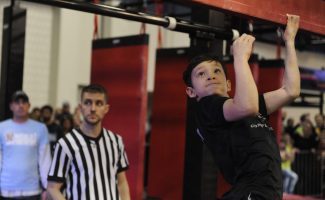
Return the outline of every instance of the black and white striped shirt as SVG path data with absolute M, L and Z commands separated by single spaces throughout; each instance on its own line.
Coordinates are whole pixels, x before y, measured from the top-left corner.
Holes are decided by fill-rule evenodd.
M 121 137 L 103 128 L 103 129 L 99 137 L 95 138 L 91 138 L 82 133 L 81 130 L 75 129 L 59 140 L 56 146 L 52 163 L 48 178 L 49 181 L 62 182 L 66 182 L 66 187 L 67 199 L 72 200 L 120 200 L 117 185 L 117 174 L 122 171 L 126 170 L 129 166 L 123 142 Z

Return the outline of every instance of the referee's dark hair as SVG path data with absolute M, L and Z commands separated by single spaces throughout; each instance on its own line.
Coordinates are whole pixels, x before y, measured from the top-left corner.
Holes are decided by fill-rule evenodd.
M 105 88 L 102 86 L 98 84 L 90 84 L 90 85 L 83 87 L 81 93 L 81 100 L 82 98 L 84 93 L 97 93 L 104 94 L 106 103 L 107 103 L 109 98 L 108 99 L 108 94 Z
M 194 68 L 201 63 L 207 61 L 212 62 L 214 61 L 221 64 L 222 67 L 226 77 L 227 79 L 227 69 L 222 59 L 221 59 L 217 56 L 213 54 L 204 54 L 196 56 L 195 57 L 191 59 L 186 69 L 183 73 L 183 80 L 186 85 L 190 87 L 192 87 L 192 85 L 191 74 Z

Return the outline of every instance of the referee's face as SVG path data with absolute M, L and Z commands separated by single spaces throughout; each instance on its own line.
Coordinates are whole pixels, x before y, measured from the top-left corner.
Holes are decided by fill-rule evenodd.
M 101 93 L 91 93 L 85 92 L 82 97 L 80 105 L 80 109 L 86 123 L 90 125 L 95 125 L 99 124 L 109 110 L 109 106 L 105 100 L 105 95 Z

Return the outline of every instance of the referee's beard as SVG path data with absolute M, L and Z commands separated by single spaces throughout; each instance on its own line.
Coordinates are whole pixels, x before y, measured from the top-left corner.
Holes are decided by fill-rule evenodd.
M 84 118 L 84 120 L 86 123 L 87 124 L 93 126 L 99 125 L 98 124 L 102 121 L 100 119 L 94 120 L 96 121 L 91 121 L 86 118 Z

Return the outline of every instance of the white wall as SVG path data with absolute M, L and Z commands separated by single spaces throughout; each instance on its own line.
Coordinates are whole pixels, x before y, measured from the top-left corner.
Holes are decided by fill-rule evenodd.
M 50 23 L 53 18 L 53 8 L 46 6 L 41 5 L 22 2 L 20 6 L 27 9 L 26 31 L 25 42 L 24 74 L 23 79 L 23 89 L 29 94 L 32 106 L 42 106 L 44 102 L 49 102 L 48 93 L 49 93 L 50 83 L 49 81 L 51 61 L 51 50 L 52 28 L 52 23 Z
M 69 101 L 72 108 L 78 105 L 78 86 L 88 84 L 90 80 L 91 47 L 92 43 L 93 25 L 93 15 L 91 14 L 74 11 L 63 9 L 61 9 L 59 13 L 59 31 L 57 41 L 58 46 L 57 57 L 57 64 L 58 70 L 57 75 L 56 102 L 56 106 L 61 106 L 62 102 Z

